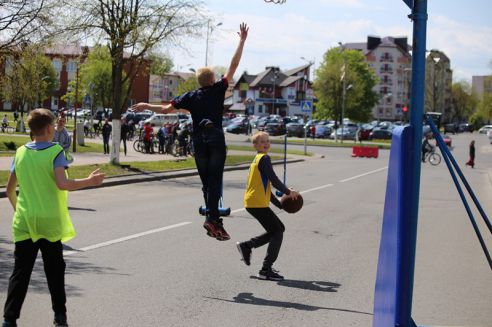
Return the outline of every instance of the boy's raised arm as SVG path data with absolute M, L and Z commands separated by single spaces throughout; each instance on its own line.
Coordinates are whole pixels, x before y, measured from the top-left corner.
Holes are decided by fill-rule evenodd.
M 104 179 L 105 175 L 104 173 L 99 173 L 100 169 L 97 169 L 90 174 L 87 178 L 79 179 L 67 179 L 65 173 L 65 167 L 56 167 L 55 170 L 55 179 L 57 187 L 62 190 L 72 191 L 88 187 L 101 185 Z
M 249 29 L 245 23 L 241 23 L 240 28 L 240 32 L 238 32 L 240 39 L 237 49 L 233 56 L 229 67 L 225 75 L 226 79 L 230 82 L 231 82 L 238 66 L 240 62 L 244 46 L 248 33 Z

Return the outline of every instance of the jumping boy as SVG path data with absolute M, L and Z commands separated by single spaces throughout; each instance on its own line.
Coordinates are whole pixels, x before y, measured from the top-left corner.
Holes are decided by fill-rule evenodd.
M 229 240 L 231 236 L 225 231 L 219 212 L 219 202 L 222 192 L 222 182 L 226 152 L 226 147 L 224 133 L 222 127 L 222 117 L 224 110 L 224 97 L 229 84 L 232 80 L 241 58 L 243 49 L 248 33 L 248 27 L 243 22 L 238 33 L 240 38 L 239 43 L 226 73 L 219 81 L 215 81 L 214 72 L 209 68 L 202 68 L 197 71 L 197 77 L 200 88 L 177 97 L 167 105 L 153 105 L 146 103 L 135 104 L 133 108 L 137 113 L 147 109 L 159 113 L 167 113 L 182 109 L 191 113 L 193 124 L 193 140 L 196 164 L 203 187 L 202 190 L 208 213 L 203 227 L 207 230 L 207 235 L 221 241 Z
M 4 309 L 4 321 L 1 327 L 11 327 L 16 325 L 27 291 L 31 275 L 38 251 L 41 250 L 45 272 L 51 297 L 55 326 L 67 326 L 66 307 L 66 298 L 64 281 L 65 267 L 62 244 L 75 236 L 75 231 L 68 212 L 67 199 L 67 191 L 75 190 L 87 187 L 101 185 L 105 175 L 94 170 L 86 179 L 68 179 L 65 170 L 69 167 L 61 146 L 52 142 L 55 131 L 54 123 L 55 119 L 54 115 L 48 109 L 34 109 L 29 115 L 27 121 L 31 131 L 33 141 L 22 146 L 17 150 L 11 169 L 6 189 L 8 198 L 14 210 L 12 230 L 15 247 L 14 256 L 15 260 L 14 269 L 9 281 L 7 297 Z M 19 194 L 17 197 L 16 188 L 19 184 Z
M 260 247 L 268 243 L 267 253 L 263 263 L 262 269 L 258 272 L 258 278 L 266 280 L 272 280 L 277 281 L 285 279 L 272 267 L 278 256 L 282 242 L 285 229 L 284 225 L 273 211 L 269 207 L 270 202 L 282 210 L 281 202 L 271 192 L 271 183 L 278 190 L 290 197 L 295 199 L 299 196 L 298 192 L 288 188 L 279 180 L 273 169 L 268 153 L 270 146 L 269 135 L 264 132 L 257 132 L 252 138 L 253 145 L 257 153 L 250 166 L 244 199 L 244 204 L 246 209 L 265 229 L 266 233 L 244 242 L 237 242 L 237 247 L 245 264 L 249 266 L 251 258 L 252 249 Z

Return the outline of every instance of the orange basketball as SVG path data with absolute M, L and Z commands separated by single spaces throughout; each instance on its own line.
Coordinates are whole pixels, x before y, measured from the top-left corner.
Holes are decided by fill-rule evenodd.
M 288 213 L 295 213 L 299 211 L 302 208 L 303 204 L 303 199 L 301 195 L 299 193 L 299 196 L 294 200 L 293 198 L 286 195 L 283 195 L 280 201 L 282 205 L 282 209 Z

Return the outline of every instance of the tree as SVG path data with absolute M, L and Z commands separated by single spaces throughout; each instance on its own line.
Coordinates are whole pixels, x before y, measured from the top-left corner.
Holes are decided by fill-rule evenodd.
M 51 34 L 50 28 L 53 24 L 51 11 L 56 5 L 56 1 L 50 0 L 19 0 L 15 1 L 9 0 L 0 0 L 0 54 L 16 52 L 20 46 L 28 40 L 40 40 L 44 37 Z
M 113 130 L 111 162 L 119 164 L 120 124 L 122 110 L 126 105 L 128 94 L 122 94 L 123 84 L 128 81 L 130 89 L 139 68 L 147 63 L 145 56 L 160 43 L 164 41 L 168 43 L 178 43 L 180 37 L 185 35 L 196 34 L 203 25 L 205 20 L 199 11 L 201 2 L 197 0 L 149 0 L 145 1 L 137 0 L 81 0 L 77 2 L 67 1 L 65 11 L 68 15 L 68 22 L 78 21 L 77 26 L 67 25 L 67 32 L 96 35 L 107 41 L 112 61 L 112 88 Z M 123 76 L 123 69 L 125 64 L 129 65 L 127 76 Z
M 472 93 L 470 84 L 466 81 L 463 80 L 452 84 L 452 105 L 453 109 L 452 116 L 452 121 L 462 122 L 463 121 L 468 121 L 473 112 L 477 105 L 478 101 L 475 95 Z
M 377 78 L 375 74 L 364 60 L 364 56 L 359 52 L 354 50 L 348 50 L 340 51 L 340 48 L 332 48 L 325 53 L 323 60 L 316 72 L 317 76 L 313 86 L 316 94 L 319 100 L 315 117 L 319 119 L 335 119 L 341 123 L 342 115 L 341 116 L 343 97 L 343 78 L 345 78 L 346 91 L 344 117 L 348 118 L 355 121 L 365 121 L 369 120 L 372 114 L 372 109 L 378 101 L 378 95 L 372 90 L 377 82 Z
M 52 92 L 56 89 L 58 83 L 57 80 L 56 72 L 50 61 L 44 54 L 43 48 L 38 45 L 34 44 L 25 46 L 20 53 L 13 53 L 6 62 L 5 74 L 2 80 L 2 92 L 3 98 L 7 101 L 18 104 L 22 117 L 25 109 L 30 110 L 37 106 L 41 106 L 42 100 L 50 96 Z
M 173 64 L 172 59 L 165 55 L 153 52 L 149 54 L 148 59 L 150 62 L 150 74 L 162 76 L 165 74 L 170 72 L 173 66 Z
M 483 118 L 483 120 L 487 121 L 487 123 L 490 123 L 492 119 L 492 92 L 487 92 L 483 94 L 483 96 L 478 105 L 477 110 L 478 115 Z
M 199 88 L 200 87 L 197 79 L 194 75 L 178 85 L 177 92 L 178 94 L 182 94 Z

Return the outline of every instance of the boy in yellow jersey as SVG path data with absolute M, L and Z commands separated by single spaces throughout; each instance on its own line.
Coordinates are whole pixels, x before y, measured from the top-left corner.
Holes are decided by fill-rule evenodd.
M 12 230 L 15 247 L 14 256 L 15 260 L 14 269 L 9 281 L 8 292 L 4 310 L 4 320 L 2 327 L 16 326 L 16 321 L 20 315 L 21 308 L 25 298 L 34 264 L 39 250 L 42 254 L 45 272 L 51 297 L 55 326 L 67 326 L 66 309 L 66 298 L 64 281 L 65 267 L 62 244 L 75 236 L 75 232 L 68 212 L 67 199 L 67 191 L 75 190 L 87 187 L 101 185 L 105 175 L 94 170 L 86 179 L 68 179 L 65 171 L 68 167 L 68 163 L 61 146 L 52 142 L 55 131 L 54 116 L 48 109 L 34 109 L 29 115 L 27 120 L 31 133 L 33 141 L 18 148 L 12 165 L 6 189 L 8 198 L 15 211 L 13 219 Z M 19 196 L 15 191 L 19 184 Z
M 257 248 L 268 243 L 267 253 L 263 263 L 262 269 L 258 272 L 258 278 L 268 280 L 273 280 L 277 281 L 285 278 L 271 267 L 276 260 L 281 246 L 285 229 L 284 225 L 276 215 L 269 207 L 270 201 L 281 210 L 281 203 L 271 192 L 271 183 L 277 189 L 283 193 L 295 199 L 299 196 L 298 192 L 288 188 L 280 181 L 274 172 L 268 152 L 270 145 L 269 137 L 267 133 L 263 132 L 259 132 L 252 136 L 253 144 L 257 153 L 250 167 L 244 199 L 244 203 L 246 210 L 265 228 L 266 233 L 244 242 L 237 242 L 237 247 L 245 264 L 250 265 L 251 254 L 253 248 Z

